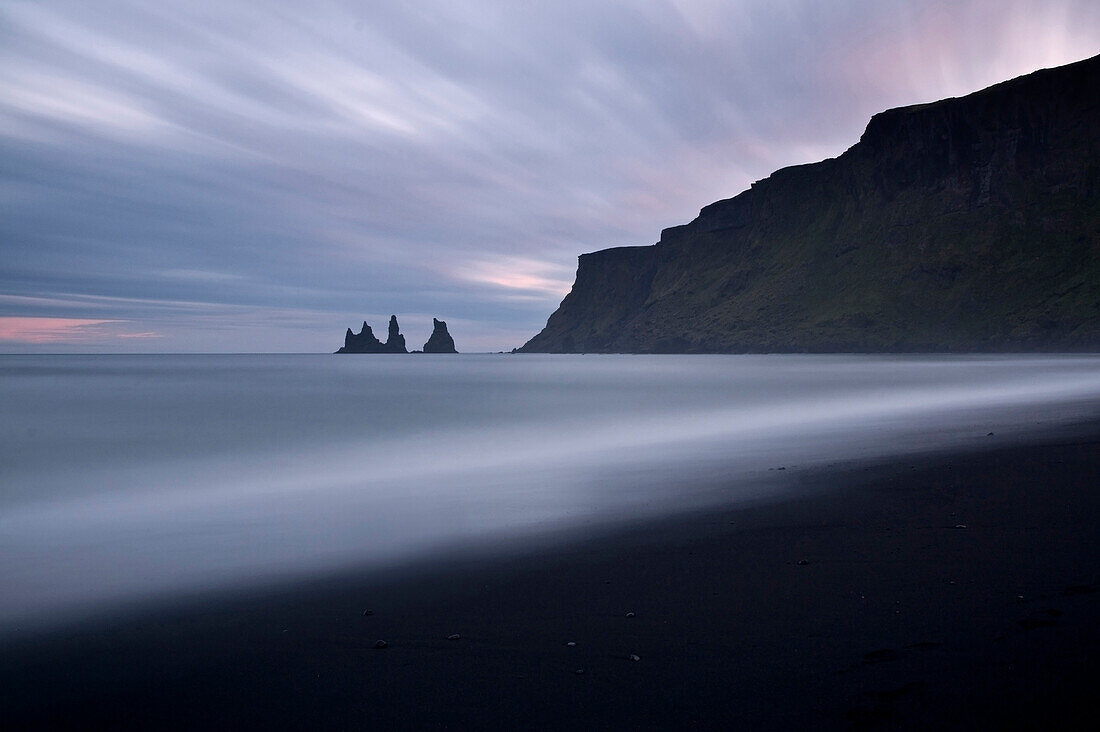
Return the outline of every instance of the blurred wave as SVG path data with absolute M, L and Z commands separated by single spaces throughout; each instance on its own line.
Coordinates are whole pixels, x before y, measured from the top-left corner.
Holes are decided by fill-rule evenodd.
M 119 604 L 199 591 L 294 580 L 349 566 L 379 566 L 478 542 L 628 521 L 714 504 L 753 500 L 796 488 L 778 478 L 819 464 L 978 444 L 992 431 L 1002 438 L 1096 415 L 1100 394 L 1100 356 L 521 356 L 149 356 L 0 356 L 0 628 L 62 622 Z

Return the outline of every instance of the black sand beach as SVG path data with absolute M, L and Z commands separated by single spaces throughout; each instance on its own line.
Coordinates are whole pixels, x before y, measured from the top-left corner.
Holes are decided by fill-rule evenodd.
M 9 638 L 0 643 L 0 725 L 6 729 L 111 728 L 493 729 L 497 728 L 988 729 L 1093 726 L 1100 631 L 1097 510 L 1100 505 L 1100 425 L 1087 425 L 1023 445 L 999 444 L 995 434 L 972 452 L 801 472 L 787 468 L 809 497 L 683 517 L 549 550 L 501 559 L 472 558 L 384 577 L 347 576 L 260 597 L 183 605 L 34 638 Z

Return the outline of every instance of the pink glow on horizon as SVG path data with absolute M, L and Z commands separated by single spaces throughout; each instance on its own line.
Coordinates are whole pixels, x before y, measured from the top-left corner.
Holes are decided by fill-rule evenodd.
M 103 336 L 102 330 L 94 327 L 104 324 L 120 322 L 115 320 L 41 317 L 0 317 L 0 341 L 10 341 L 26 343 L 56 343 L 70 341 L 84 341 Z

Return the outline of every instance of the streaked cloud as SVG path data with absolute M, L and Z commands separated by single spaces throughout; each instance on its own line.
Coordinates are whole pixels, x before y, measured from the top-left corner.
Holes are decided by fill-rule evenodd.
M 507 256 L 494 260 L 468 263 L 455 273 L 456 278 L 504 290 L 507 296 L 529 297 L 542 302 L 548 296 L 560 300 L 570 290 L 572 283 L 572 270 L 560 265 L 528 258 Z
M 103 339 L 102 330 L 96 327 L 117 321 L 89 319 L 37 317 L 0 317 L 0 341 L 33 344 L 62 343 L 95 339 Z
M 855 141 L 872 112 L 962 93 L 1023 73 L 1100 52 L 1100 4 L 1078 0 L 966 0 L 952 4 L 932 0 L 670 0 L 650 2 L 351 2 L 127 0 L 5 0 L 0 3 L 0 317 L 90 323 L 57 329 L 41 349 L 331 351 L 346 326 L 397 312 L 415 344 L 433 315 L 448 320 L 459 343 L 506 351 L 537 331 L 570 285 L 577 254 L 611 246 L 654 243 L 661 228 L 691 220 L 700 206 L 735 193 L 776 168 L 838 154 Z M 34 344 L 7 338 L 6 351 Z
M 152 331 L 144 331 L 146 332 L 128 333 L 118 333 L 116 337 L 123 339 L 139 339 L 160 338 L 164 338 L 163 334 Z

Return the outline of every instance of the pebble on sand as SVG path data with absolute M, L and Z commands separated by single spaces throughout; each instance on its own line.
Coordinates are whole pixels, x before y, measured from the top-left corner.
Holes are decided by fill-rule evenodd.
M 627 618 L 632 618 L 636 617 L 636 614 L 633 612 L 629 612 L 625 614 Z
M 635 654 L 630 654 L 629 659 L 629 660 L 633 662 L 637 662 L 641 660 L 639 656 Z
M 565 643 L 565 646 L 568 647 L 573 648 L 571 647 L 576 647 L 576 642 L 570 641 Z
M 377 649 L 385 649 L 388 645 L 386 641 L 382 640 L 377 640 L 374 646 Z
M 458 640 L 462 637 L 458 634 L 452 634 L 448 636 L 447 635 L 447 640 L 453 641 Z

